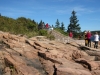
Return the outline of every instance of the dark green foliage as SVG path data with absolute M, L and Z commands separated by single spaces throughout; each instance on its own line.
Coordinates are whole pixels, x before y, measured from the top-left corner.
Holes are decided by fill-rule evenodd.
M 41 20 L 38 26 L 38 30 L 46 28 L 45 27 L 45 23 Z
M 55 40 L 55 37 L 52 35 L 47 35 L 47 38 L 50 40 Z
M 54 28 L 56 30 L 61 33 L 65 35 L 69 35 L 68 34 L 65 30 L 64 24 L 65 23 L 61 22 L 61 27 L 59 21 L 57 18 L 56 24 Z
M 73 10 L 72 12 L 72 16 L 70 18 L 70 25 L 69 23 L 68 28 L 67 32 L 68 32 L 72 31 L 74 35 L 74 37 L 80 36 L 79 35 L 79 34 L 81 31 L 80 23 L 79 25 L 78 22 L 80 20 L 77 20 L 76 12 Z
M 42 29 L 40 30 L 39 31 L 39 35 L 44 36 L 46 36 L 48 34 L 47 31 L 47 30 Z
M 63 21 L 61 24 L 61 30 L 63 30 L 64 32 L 65 29 Z
M 32 19 L 28 19 L 24 17 L 20 17 L 16 19 L 11 18 L 3 16 L 0 16 L 0 30 L 2 31 L 9 32 L 15 34 L 19 34 L 28 35 L 29 37 L 32 36 L 38 35 L 38 26 L 36 22 L 31 20 Z M 29 35 L 30 33 L 31 35 Z M 34 34 L 32 34 L 32 33 L 33 33 Z
M 66 31 L 62 30 L 59 28 L 55 28 L 56 31 L 60 32 L 60 33 L 65 35 L 68 36 L 68 33 Z
M 60 24 L 58 18 L 56 22 L 55 28 L 60 28 Z
M 17 34 L 21 34 L 26 36 L 30 38 L 31 37 L 39 35 L 37 36 L 41 35 L 42 36 L 47 36 L 47 38 L 52 39 L 54 39 L 54 36 L 53 35 L 49 35 L 47 31 L 48 30 L 42 29 L 38 30 L 38 27 L 40 24 L 40 27 L 43 23 L 45 26 L 45 24 L 43 21 L 42 23 L 42 19 L 39 24 L 39 25 L 38 24 L 38 23 L 33 20 L 32 20 L 28 18 L 28 19 L 24 17 L 20 17 L 16 19 L 11 18 L 4 16 L 0 16 L 0 31 L 9 32 L 10 33 Z
M 52 27 L 54 28 L 53 24 Z

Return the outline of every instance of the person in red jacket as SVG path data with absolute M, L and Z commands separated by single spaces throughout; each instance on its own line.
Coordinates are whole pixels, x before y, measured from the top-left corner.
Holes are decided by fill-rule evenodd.
M 47 30 L 49 28 L 49 24 L 47 22 L 46 27 Z
M 73 37 L 73 33 L 71 31 L 69 34 L 69 37 L 73 38 L 71 37 Z
M 88 42 L 88 47 L 91 47 L 91 32 L 89 30 L 86 35 Z

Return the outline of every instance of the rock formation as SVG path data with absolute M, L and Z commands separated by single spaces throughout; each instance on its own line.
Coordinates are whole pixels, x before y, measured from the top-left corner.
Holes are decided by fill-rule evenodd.
M 45 38 L 42 37 L 42 40 L 38 39 L 37 37 L 27 38 L 23 36 L 16 35 L 4 32 L 0 32 L 0 75 L 100 75 L 100 53 L 99 49 L 95 49 L 86 47 L 78 44 L 76 42 L 66 43 L 62 43 L 58 41 L 54 40 L 49 40 Z

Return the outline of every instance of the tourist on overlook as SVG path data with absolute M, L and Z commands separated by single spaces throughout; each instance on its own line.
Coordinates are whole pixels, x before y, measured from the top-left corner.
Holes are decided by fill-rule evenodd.
M 87 43 L 88 47 L 91 47 L 91 32 L 89 30 L 86 35 L 87 41 L 88 39 L 88 45 Z
M 85 45 L 86 47 L 88 43 L 88 42 L 86 34 L 87 34 L 87 31 L 84 32 L 84 33 Z
M 47 30 L 49 29 L 49 25 L 48 22 L 45 26 Z
M 96 48 L 98 48 L 99 36 L 97 32 L 95 32 L 94 39 L 94 48 L 98 49 Z
M 73 38 L 73 34 L 70 30 L 69 35 L 69 37 Z

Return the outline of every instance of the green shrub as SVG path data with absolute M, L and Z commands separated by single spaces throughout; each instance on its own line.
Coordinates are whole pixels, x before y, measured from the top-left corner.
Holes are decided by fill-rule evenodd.
M 47 34 L 47 30 L 45 30 L 41 29 L 40 31 L 39 29 L 39 35 L 43 36 L 47 36 L 48 32 Z
M 51 40 L 55 40 L 55 37 L 53 35 L 49 35 L 48 33 L 47 38 L 47 39 Z
M 66 36 L 68 36 L 68 33 L 67 32 L 62 30 L 59 28 L 55 28 L 55 30 Z
M 38 33 L 33 31 L 31 32 L 27 32 L 25 35 L 29 38 L 33 37 L 34 36 L 38 35 Z

